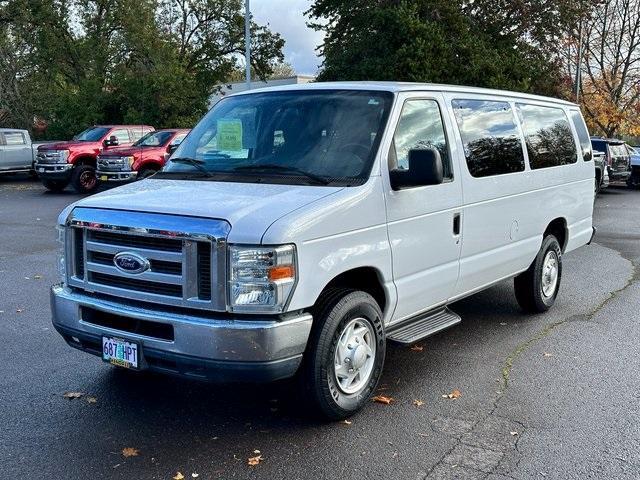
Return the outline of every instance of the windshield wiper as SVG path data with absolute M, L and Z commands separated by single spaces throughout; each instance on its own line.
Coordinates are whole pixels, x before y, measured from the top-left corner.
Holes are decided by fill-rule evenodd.
M 326 179 L 320 176 L 292 166 L 287 166 L 275 164 L 256 164 L 254 165 L 245 165 L 237 167 L 233 169 L 234 172 L 249 171 L 279 171 L 285 173 L 287 172 L 297 174 L 305 177 L 321 185 L 328 185 L 330 182 Z
M 214 176 L 203 166 L 206 162 L 198 159 L 186 157 L 178 157 L 176 158 L 170 158 L 171 162 L 187 164 L 192 166 L 201 172 L 207 177 Z

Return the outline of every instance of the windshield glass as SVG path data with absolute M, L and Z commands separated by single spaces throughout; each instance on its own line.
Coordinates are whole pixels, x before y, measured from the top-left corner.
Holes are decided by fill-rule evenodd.
M 159 178 L 169 178 L 182 173 L 184 178 L 208 178 L 226 181 L 263 182 L 296 184 L 354 185 L 364 183 L 369 175 L 372 163 L 386 123 L 393 97 L 389 92 L 334 90 L 316 91 L 291 91 L 259 93 L 230 97 L 217 103 L 176 150 Z
M 91 127 L 82 132 L 75 137 L 75 141 L 99 141 L 109 130 L 109 128 L 103 127 Z
M 140 147 L 157 147 L 164 146 L 169 140 L 174 133 L 170 131 L 157 131 L 155 132 L 151 132 L 147 134 L 137 141 L 133 146 Z

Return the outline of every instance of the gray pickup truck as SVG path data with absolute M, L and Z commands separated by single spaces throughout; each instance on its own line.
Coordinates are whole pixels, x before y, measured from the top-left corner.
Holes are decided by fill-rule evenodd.
M 38 146 L 44 143 L 32 143 L 28 130 L 24 130 L 7 128 L 0 128 L 0 174 L 5 173 L 10 173 L 33 172 L 34 161 Z

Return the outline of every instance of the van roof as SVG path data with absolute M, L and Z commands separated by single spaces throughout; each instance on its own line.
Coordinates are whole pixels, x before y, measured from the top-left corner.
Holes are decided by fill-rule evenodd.
M 577 107 L 575 103 L 570 102 L 556 98 L 510 91 L 466 86 L 424 83 L 377 81 L 348 81 L 344 82 L 318 82 L 267 87 L 239 92 L 233 95 L 244 95 L 254 93 L 300 90 L 324 90 L 329 89 L 386 91 L 395 93 L 400 92 L 423 91 L 439 91 L 472 94 L 480 94 L 542 101 Z

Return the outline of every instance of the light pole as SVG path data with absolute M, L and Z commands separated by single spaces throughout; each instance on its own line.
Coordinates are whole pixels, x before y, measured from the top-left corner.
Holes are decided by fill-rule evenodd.
M 246 68 L 245 66 L 246 83 L 247 89 L 251 89 L 251 76 L 250 53 L 250 24 L 251 20 L 250 15 L 250 0 L 245 0 L 245 60 Z

